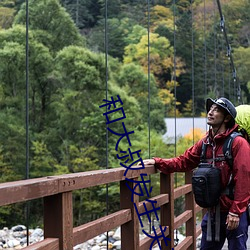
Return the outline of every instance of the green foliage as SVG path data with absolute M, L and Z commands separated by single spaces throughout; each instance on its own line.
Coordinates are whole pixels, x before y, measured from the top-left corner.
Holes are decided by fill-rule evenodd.
M 32 144 L 31 151 L 33 152 L 33 156 L 31 161 L 30 164 L 31 164 L 30 171 L 30 178 L 47 176 L 55 174 L 53 173 L 53 169 L 55 164 L 56 163 L 51 154 L 48 150 L 44 142 L 33 141 Z
M 17 112 L 12 108 L 4 109 L 5 112 L 0 112 L 0 128 L 1 154 L 0 152 L 1 158 L 1 166 L 2 164 L 1 173 L 1 182 L 12 181 L 22 179 L 25 177 L 25 130 L 23 120 L 18 117 Z
M 10 27 L 11 27 L 12 21 L 13 23 L 14 16 L 14 12 L 15 12 L 13 8 L 1 7 L 0 5 L 0 30 L 1 28 L 6 29 Z
M 101 5 L 98 0 L 87 0 L 83 1 L 67 0 L 60 0 L 61 4 L 65 7 L 70 14 L 76 25 L 78 27 L 81 29 L 86 28 L 92 27 L 97 24 L 97 23 L 100 18 L 100 11 Z
M 249 83 L 250 75 L 249 69 L 250 65 L 249 60 L 250 52 L 250 48 L 248 48 L 240 47 L 235 50 L 235 62 L 236 66 L 239 70 L 238 69 L 238 74 L 241 76 L 240 81 L 247 83 L 247 85 L 245 86 L 243 86 L 245 92 L 248 98 L 247 97 L 246 103 L 249 102 L 250 99 L 249 98 L 250 88 L 248 87 Z
M 83 45 L 83 39 L 80 35 L 79 32 L 71 18 L 64 8 L 60 5 L 58 0 L 42 0 L 38 2 L 34 0 L 30 0 L 29 3 L 29 21 L 30 19 L 29 28 L 32 30 L 36 31 L 36 36 L 39 40 L 41 42 L 48 47 L 53 51 L 58 51 L 66 46 L 73 45 Z M 26 25 L 26 7 L 24 3 L 15 18 L 14 25 L 19 24 Z
M 131 33 L 134 26 L 134 21 L 126 17 L 121 19 L 115 18 L 109 18 L 106 22 L 108 36 L 107 37 L 108 48 L 107 49 L 105 46 L 103 39 L 104 34 L 103 33 L 103 28 L 105 25 L 104 20 L 101 20 L 99 24 L 95 27 L 93 29 L 87 36 L 88 46 L 91 50 L 96 51 L 104 52 L 108 49 L 108 54 L 113 57 L 117 58 L 121 61 L 123 57 L 124 53 L 124 48 L 129 44 L 129 40 L 128 38 Z
M 148 119 L 148 115 L 149 103 L 150 105 L 150 110 L 151 114 L 150 116 L 151 120 L 151 124 L 153 128 L 159 131 L 163 130 L 165 126 L 163 121 L 164 117 L 164 108 L 163 104 L 158 95 L 158 88 L 157 90 L 155 79 L 153 75 L 150 75 L 150 79 L 148 79 L 148 75 L 145 74 L 140 66 L 132 63 L 130 64 L 126 64 L 121 67 L 119 76 L 117 76 L 117 81 L 120 86 L 126 90 L 129 95 L 135 97 L 140 105 L 140 111 L 142 115 L 142 120 L 139 124 L 147 123 Z M 150 98 L 150 103 L 148 102 Z M 136 125 L 136 122 L 133 123 Z

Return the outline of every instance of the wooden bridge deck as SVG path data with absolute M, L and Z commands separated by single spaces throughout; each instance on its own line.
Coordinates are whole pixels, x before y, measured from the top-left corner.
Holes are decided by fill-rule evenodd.
M 137 214 L 135 210 L 135 204 L 140 214 L 152 205 L 147 201 L 140 201 L 136 192 L 131 193 L 131 190 L 138 188 L 136 182 L 127 182 L 124 175 L 125 168 L 113 168 L 115 169 L 99 170 L 55 176 L 50 176 L 39 178 L 3 183 L 0 184 L 0 206 L 24 202 L 35 199 L 43 199 L 43 204 L 44 240 L 24 248 L 26 250 L 72 250 L 74 246 L 87 241 L 96 236 L 120 226 L 121 228 L 121 250 L 148 250 L 151 244 L 155 242 L 154 238 L 147 237 L 141 240 L 139 238 L 139 222 Z M 162 250 L 183 250 L 187 249 L 192 250 L 197 250 L 196 238 L 201 234 L 201 227 L 196 223 L 197 213 L 205 212 L 199 207 L 195 203 L 192 191 L 191 180 L 192 172 L 185 173 L 185 185 L 174 189 L 174 179 L 173 174 L 168 175 L 160 174 L 160 193 L 150 199 L 157 203 L 157 207 L 161 207 L 160 216 L 160 223 L 167 226 L 167 230 L 164 231 L 164 235 L 174 240 L 174 231 L 185 224 L 186 234 L 183 240 L 175 248 L 173 240 L 168 245 L 162 244 Z M 118 182 L 120 186 L 120 210 L 85 224 L 73 228 L 73 191 L 111 183 Z M 156 173 L 155 166 L 148 166 L 141 170 L 134 170 L 127 173 L 126 178 L 137 180 L 143 172 L 143 174 L 151 175 Z M 185 206 L 185 211 L 176 217 L 174 215 L 174 201 L 183 195 Z M 162 232 L 157 229 L 156 234 L 160 237 Z M 226 244 L 223 249 L 227 249 Z

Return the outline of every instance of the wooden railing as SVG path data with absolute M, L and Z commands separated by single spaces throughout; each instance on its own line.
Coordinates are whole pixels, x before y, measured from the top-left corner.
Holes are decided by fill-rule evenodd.
M 121 250 L 149 250 L 152 240 L 149 236 L 140 241 L 139 238 L 139 221 L 133 202 L 137 204 L 138 212 L 142 212 L 144 208 L 143 202 L 139 202 L 139 196 L 134 194 L 128 189 L 128 183 L 133 190 L 135 183 L 126 181 L 124 175 L 125 168 L 116 168 L 114 169 L 100 170 L 40 178 L 31 179 L 5 183 L 0 184 L 0 206 L 22 202 L 40 198 L 43 198 L 44 210 L 44 240 L 26 247 L 22 249 L 29 250 L 72 250 L 75 245 L 82 243 L 96 236 L 109 231 L 117 227 L 121 226 Z M 157 202 L 155 207 L 160 207 L 160 224 L 168 227 L 164 235 L 173 240 L 169 241 L 167 247 L 162 239 L 161 249 L 165 250 L 174 248 L 176 250 L 187 249 L 196 249 L 196 238 L 201 232 L 201 228 L 196 226 L 196 215 L 201 209 L 194 202 L 190 181 L 191 177 L 191 173 L 186 173 L 186 184 L 178 188 L 174 189 L 174 185 L 173 174 L 168 175 L 160 174 L 160 194 L 149 199 Z M 73 227 L 73 212 L 72 191 L 105 184 L 113 182 L 120 182 L 120 210 L 116 212 L 77 227 Z M 149 175 L 157 173 L 153 166 L 148 166 L 141 170 L 127 171 L 126 178 L 135 179 L 139 177 L 141 173 Z M 181 243 L 174 247 L 174 230 L 184 224 L 186 224 L 186 237 Z M 183 195 L 185 196 L 185 212 L 174 218 L 174 200 Z M 149 209 L 151 205 L 150 202 L 143 201 Z M 135 199 L 131 202 L 131 195 Z M 161 231 L 156 231 L 159 235 Z

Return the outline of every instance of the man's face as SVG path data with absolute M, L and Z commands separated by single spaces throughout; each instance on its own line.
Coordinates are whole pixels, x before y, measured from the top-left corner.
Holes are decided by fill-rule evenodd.
M 223 122 L 224 122 L 225 116 L 224 110 L 222 108 L 215 104 L 213 104 L 210 109 L 208 113 L 207 114 L 207 124 L 215 128 L 218 127 L 220 127 Z

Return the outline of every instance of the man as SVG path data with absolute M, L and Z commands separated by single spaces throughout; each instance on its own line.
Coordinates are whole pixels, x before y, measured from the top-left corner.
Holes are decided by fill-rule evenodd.
M 234 140 L 232 145 L 233 165 L 232 173 L 229 165 L 223 158 L 223 146 L 226 139 L 231 133 L 238 130 L 238 126 L 235 122 L 236 114 L 236 110 L 234 106 L 228 99 L 222 97 L 216 100 L 207 99 L 206 103 L 207 115 L 207 124 L 211 126 L 204 138 L 188 149 L 183 154 L 178 157 L 169 159 L 156 158 L 144 160 L 144 165 L 153 165 L 162 172 L 166 174 L 177 172 L 182 172 L 189 171 L 197 167 L 200 162 L 200 158 L 202 150 L 202 144 L 205 143 L 207 144 L 206 156 L 216 167 L 221 169 L 221 184 L 224 191 L 230 181 L 230 175 L 233 181 L 234 189 L 233 198 L 230 199 L 225 191 L 220 198 L 220 234 L 219 241 L 215 241 L 215 218 L 214 211 L 210 212 L 212 225 L 212 241 L 207 241 L 207 226 L 208 214 L 207 212 L 202 221 L 202 231 L 201 250 L 221 250 L 227 237 L 228 241 L 228 250 L 247 250 L 246 242 L 248 235 L 248 226 L 247 207 L 250 200 L 250 147 L 248 142 L 239 135 Z M 219 161 L 215 161 L 216 158 L 223 159 Z

